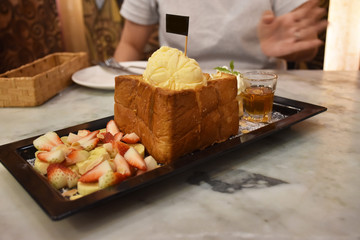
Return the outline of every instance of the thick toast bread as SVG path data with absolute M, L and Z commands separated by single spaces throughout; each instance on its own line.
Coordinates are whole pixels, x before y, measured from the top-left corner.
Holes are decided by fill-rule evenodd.
M 129 75 L 117 76 L 115 80 L 115 91 L 114 98 L 115 102 L 114 111 L 114 119 L 120 129 L 125 132 L 134 132 L 138 134 L 147 150 L 159 163 L 169 163 L 186 154 L 198 149 L 203 149 L 215 143 L 227 140 L 229 137 L 238 133 L 239 121 L 239 115 L 238 101 L 236 100 L 237 92 L 237 84 L 236 77 L 232 75 L 224 74 L 218 79 L 210 79 L 209 75 L 205 73 L 205 77 L 209 80 L 207 86 L 203 86 L 196 89 L 184 90 L 177 91 L 158 88 L 142 81 L 142 75 Z

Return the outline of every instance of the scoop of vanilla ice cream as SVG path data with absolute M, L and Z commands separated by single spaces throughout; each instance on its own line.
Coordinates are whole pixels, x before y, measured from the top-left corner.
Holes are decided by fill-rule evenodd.
M 154 52 L 148 60 L 147 67 L 143 74 L 144 81 L 157 87 L 173 90 L 192 89 L 196 88 L 197 86 L 206 85 L 206 80 L 198 63 L 193 59 L 187 57 L 184 53 L 177 49 L 164 46 Z

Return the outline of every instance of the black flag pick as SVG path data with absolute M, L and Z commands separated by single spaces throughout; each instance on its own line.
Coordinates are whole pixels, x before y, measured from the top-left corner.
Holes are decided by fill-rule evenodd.
M 186 37 L 185 44 L 185 48 L 184 53 L 186 56 L 187 52 L 188 30 L 189 28 L 189 17 L 187 16 L 174 15 L 170 14 L 166 14 L 166 32 L 183 35 L 187 36 Z
M 189 22 L 189 18 L 188 16 L 184 16 L 176 15 L 166 14 L 166 32 L 183 35 L 188 36 Z

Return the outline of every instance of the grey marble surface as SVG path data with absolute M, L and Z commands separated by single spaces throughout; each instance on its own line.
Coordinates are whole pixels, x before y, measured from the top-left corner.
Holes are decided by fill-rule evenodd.
M 266 240 L 301 239 L 360 240 L 360 234 L 360 133 L 360 72 L 287 71 L 279 73 L 277 95 L 328 107 L 326 112 L 297 124 L 290 128 L 251 144 L 240 150 L 232 152 L 159 183 L 57 222 L 51 221 L 43 211 L 4 167 L 0 165 L 0 239 L 262 239 Z M 98 90 L 73 85 L 41 106 L 29 108 L 0 108 L 0 145 L 97 119 L 113 115 L 113 91 Z

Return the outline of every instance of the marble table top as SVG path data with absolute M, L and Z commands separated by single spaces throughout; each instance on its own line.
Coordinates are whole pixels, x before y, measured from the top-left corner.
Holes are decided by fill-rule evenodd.
M 52 221 L 6 169 L 0 164 L 0 239 L 186 239 L 254 239 L 261 240 L 304 239 L 351 240 L 360 239 L 360 105 L 360 72 L 284 71 L 279 73 L 279 81 L 276 95 L 327 107 L 327 111 L 297 124 L 292 127 L 253 143 L 238 151 L 232 152 L 161 182 L 59 221 Z M 21 108 L 0 108 L 0 145 L 39 135 L 51 130 L 56 130 L 113 115 L 113 91 L 92 89 L 76 85 L 72 85 L 39 107 Z

